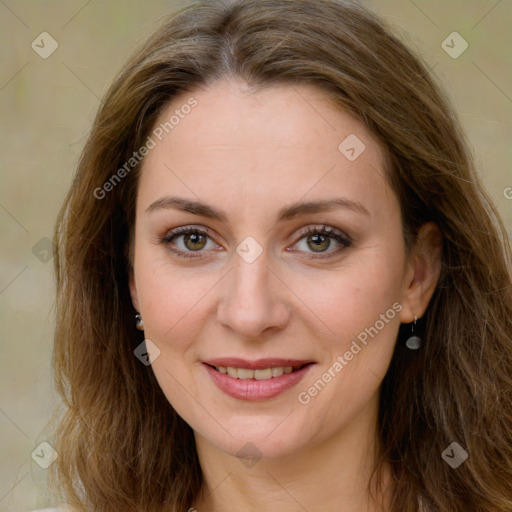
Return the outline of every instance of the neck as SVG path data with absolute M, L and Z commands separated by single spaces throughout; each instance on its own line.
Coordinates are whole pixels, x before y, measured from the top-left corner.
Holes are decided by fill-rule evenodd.
M 385 465 L 382 475 L 382 485 L 380 489 L 373 487 L 370 494 L 370 480 L 375 464 L 376 453 L 379 447 L 376 434 L 376 416 L 369 423 L 367 414 L 361 414 L 349 426 L 319 444 L 312 444 L 283 458 L 264 458 L 247 463 L 214 446 L 196 433 L 196 444 L 203 474 L 203 487 L 192 508 L 200 512 L 219 512 L 227 510 L 242 510 L 250 512 L 275 512 L 277 506 L 281 512 L 302 512 L 306 510 L 318 510 L 320 504 L 323 512 L 373 512 L 389 510 L 388 502 L 390 483 L 390 469 Z

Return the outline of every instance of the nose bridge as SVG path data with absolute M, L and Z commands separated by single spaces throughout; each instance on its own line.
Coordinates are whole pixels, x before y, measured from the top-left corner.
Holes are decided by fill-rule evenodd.
M 239 297 L 264 303 L 270 299 L 269 280 L 270 270 L 268 266 L 269 263 L 267 254 L 264 252 L 253 260 L 247 259 L 239 255 L 245 250 L 247 250 L 247 246 L 242 243 L 239 247 L 231 278 L 233 287 L 232 292 Z
M 225 287 L 224 294 L 218 309 L 219 321 L 244 337 L 251 338 L 257 337 L 270 327 L 283 328 L 288 319 L 288 310 L 283 293 L 279 289 L 280 284 L 269 266 L 269 259 L 265 250 L 253 260 L 244 257 L 244 250 L 250 249 L 245 254 L 249 253 L 255 247 L 250 247 L 250 240 L 249 246 L 245 246 L 243 241 L 238 248 L 232 270 L 229 274 Z

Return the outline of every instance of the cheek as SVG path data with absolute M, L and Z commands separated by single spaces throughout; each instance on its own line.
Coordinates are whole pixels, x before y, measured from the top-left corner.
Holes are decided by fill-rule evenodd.
M 179 267 L 166 260 L 166 256 L 152 249 L 142 250 L 137 255 L 135 270 L 138 297 L 141 307 L 141 312 L 147 327 L 146 336 L 174 348 L 185 345 L 196 329 L 201 328 L 198 324 L 189 320 L 201 309 L 201 304 L 213 289 L 218 281 L 219 277 L 215 272 L 191 268 Z
M 160 355 L 155 359 L 151 367 L 160 386 L 168 401 L 179 414 L 188 417 L 195 406 L 190 400 L 190 395 L 197 396 L 198 390 L 193 377 L 198 356 L 194 340 L 200 339 L 205 325 L 196 318 L 201 313 L 205 297 L 218 280 L 206 273 L 200 276 L 191 269 L 181 269 L 167 261 L 159 255 L 155 257 L 155 252 L 150 249 L 145 252 L 141 251 L 136 264 L 137 288 L 145 325 L 144 335 L 158 346 Z
M 298 401 L 307 417 L 317 417 L 318 435 L 326 438 L 350 422 L 369 404 L 373 404 L 392 357 L 400 322 L 398 314 L 401 309 L 399 290 L 399 274 L 385 271 L 385 264 L 373 271 L 361 274 L 352 272 L 344 278 L 340 277 L 328 287 L 326 279 L 324 299 L 311 304 L 319 313 L 318 325 L 325 323 L 332 332 L 329 337 L 319 336 L 316 342 L 324 357 L 319 370 L 300 386 Z M 315 299 L 310 295 L 310 301 Z
M 301 279 L 298 293 L 307 298 L 307 306 L 318 315 L 315 324 L 311 330 L 311 335 L 322 358 L 321 365 L 317 372 L 301 386 L 300 404 L 307 405 L 306 409 L 322 418 L 321 425 L 330 424 L 334 429 L 355 415 L 377 392 L 391 360 L 399 327 L 400 296 L 402 278 L 400 253 L 391 251 L 386 252 L 375 249 L 360 252 L 359 259 L 332 275 L 319 275 L 313 286 L 311 280 Z M 325 326 L 329 327 L 329 335 L 324 336 Z
M 360 256 L 333 272 L 320 272 L 308 275 L 290 275 L 287 279 L 293 279 L 293 291 L 304 303 L 303 310 L 315 313 L 317 326 L 322 331 L 328 331 L 330 340 L 334 339 L 345 342 L 354 338 L 367 327 L 373 326 L 380 316 L 390 310 L 388 315 L 395 324 L 399 320 L 395 318 L 396 308 L 392 309 L 393 304 L 398 302 L 401 296 L 402 276 L 399 257 L 395 258 L 381 254 L 371 254 L 367 253 Z

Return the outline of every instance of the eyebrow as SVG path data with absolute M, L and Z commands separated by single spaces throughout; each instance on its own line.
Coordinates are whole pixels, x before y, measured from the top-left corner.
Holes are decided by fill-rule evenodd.
M 293 205 L 284 207 L 279 210 L 277 217 L 278 222 L 289 220 L 305 214 L 311 214 L 334 210 L 340 208 L 344 208 L 368 216 L 370 215 L 369 211 L 359 202 L 340 197 L 336 198 L 298 203 Z M 178 197 L 165 196 L 155 201 L 145 209 L 147 213 L 162 209 L 174 209 L 217 220 L 223 223 L 227 224 L 227 215 L 221 210 L 202 202 Z

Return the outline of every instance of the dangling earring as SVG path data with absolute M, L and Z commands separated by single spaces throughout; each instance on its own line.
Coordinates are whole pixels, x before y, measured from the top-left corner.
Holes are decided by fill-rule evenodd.
M 407 339 L 406 343 L 406 347 L 411 350 L 416 350 L 420 348 L 421 344 L 421 340 L 418 336 L 414 335 L 414 331 L 416 326 L 417 321 L 417 317 L 415 315 L 414 317 L 414 323 L 412 327 L 412 331 L 411 336 Z
M 141 331 L 144 330 L 144 323 L 141 314 L 137 313 L 135 316 L 136 320 L 136 328 Z

